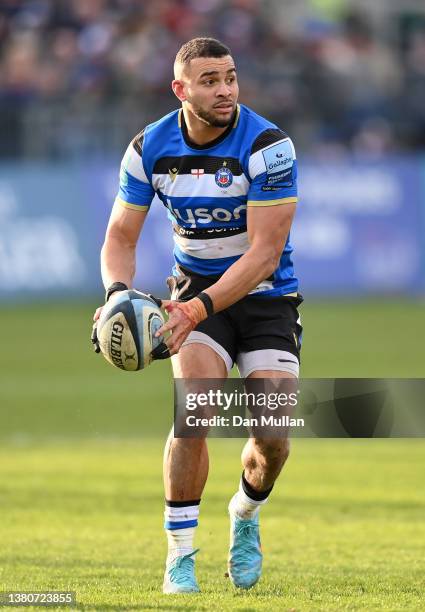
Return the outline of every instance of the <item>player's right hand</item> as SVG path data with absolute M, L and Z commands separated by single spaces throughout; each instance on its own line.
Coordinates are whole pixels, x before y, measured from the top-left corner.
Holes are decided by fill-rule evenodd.
M 102 311 L 102 306 L 97 308 L 94 314 L 93 319 L 94 322 L 92 327 L 91 340 L 95 353 L 99 353 L 100 351 L 100 347 L 97 335 L 97 323 Z
M 100 347 L 97 335 L 97 323 L 101 315 L 102 310 L 104 306 L 99 306 L 96 310 L 93 316 L 93 320 L 94 322 L 92 327 L 91 340 L 95 353 L 100 353 L 101 350 Z M 114 291 L 113 295 L 123 292 L 121 291 Z

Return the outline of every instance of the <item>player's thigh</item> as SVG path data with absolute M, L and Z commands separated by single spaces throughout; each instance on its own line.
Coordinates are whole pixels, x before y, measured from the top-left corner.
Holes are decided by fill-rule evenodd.
M 248 296 L 232 309 L 232 318 L 238 333 L 238 352 L 236 360 L 241 377 L 246 379 L 253 375 L 258 378 L 290 378 L 299 376 L 300 353 L 302 328 L 297 307 L 303 298 L 285 296 L 269 298 L 261 298 Z
M 175 382 L 175 406 L 179 406 L 175 414 L 174 427 L 172 436 L 180 439 L 179 445 L 185 447 L 191 455 L 193 449 L 200 449 L 205 443 L 209 428 L 188 426 L 187 418 L 188 414 L 187 401 L 192 395 L 192 400 L 201 394 L 204 395 L 221 389 L 227 376 L 227 367 L 223 358 L 211 347 L 202 343 L 190 343 L 182 346 L 178 353 L 172 357 L 172 363 Z M 214 416 L 217 410 L 213 405 L 209 405 L 196 406 L 196 416 L 207 419 Z
M 174 355 L 172 358 L 173 373 L 175 378 L 195 379 L 212 378 L 218 379 L 227 378 L 227 367 L 223 357 L 218 354 L 215 350 L 206 344 L 198 343 L 190 343 L 182 346 L 178 354 Z

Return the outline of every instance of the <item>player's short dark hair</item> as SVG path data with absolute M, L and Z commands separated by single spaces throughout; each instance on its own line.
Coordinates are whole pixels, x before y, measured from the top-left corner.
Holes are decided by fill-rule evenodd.
M 181 47 L 176 56 L 176 62 L 187 66 L 193 58 L 206 57 L 220 58 L 231 54 L 230 49 L 225 45 L 216 39 L 207 37 L 199 37 L 190 40 Z

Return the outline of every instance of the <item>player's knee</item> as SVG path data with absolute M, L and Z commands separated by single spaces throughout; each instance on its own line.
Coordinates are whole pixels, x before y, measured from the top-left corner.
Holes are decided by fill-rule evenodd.
M 254 443 L 256 450 L 263 458 L 266 463 L 270 464 L 283 464 L 288 459 L 290 450 L 290 444 L 289 439 L 285 438 L 280 439 L 255 439 Z
M 181 456 L 182 454 L 188 458 L 196 461 L 206 450 L 207 443 L 205 437 L 193 438 L 184 437 L 180 438 L 175 438 L 170 436 L 165 447 L 164 458 L 165 462 L 173 462 L 176 456 Z

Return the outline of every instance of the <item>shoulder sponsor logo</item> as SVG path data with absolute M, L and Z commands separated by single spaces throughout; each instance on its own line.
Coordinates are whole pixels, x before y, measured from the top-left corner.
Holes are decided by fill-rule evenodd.
M 273 145 L 263 150 L 263 156 L 266 168 L 267 174 L 272 175 L 277 173 L 281 173 L 285 170 L 292 168 L 294 162 L 291 145 L 288 139 L 275 145 Z
M 276 185 L 279 187 L 289 187 L 293 186 L 293 178 L 292 173 L 293 169 L 291 168 L 282 172 L 278 172 L 267 175 L 266 185 Z

